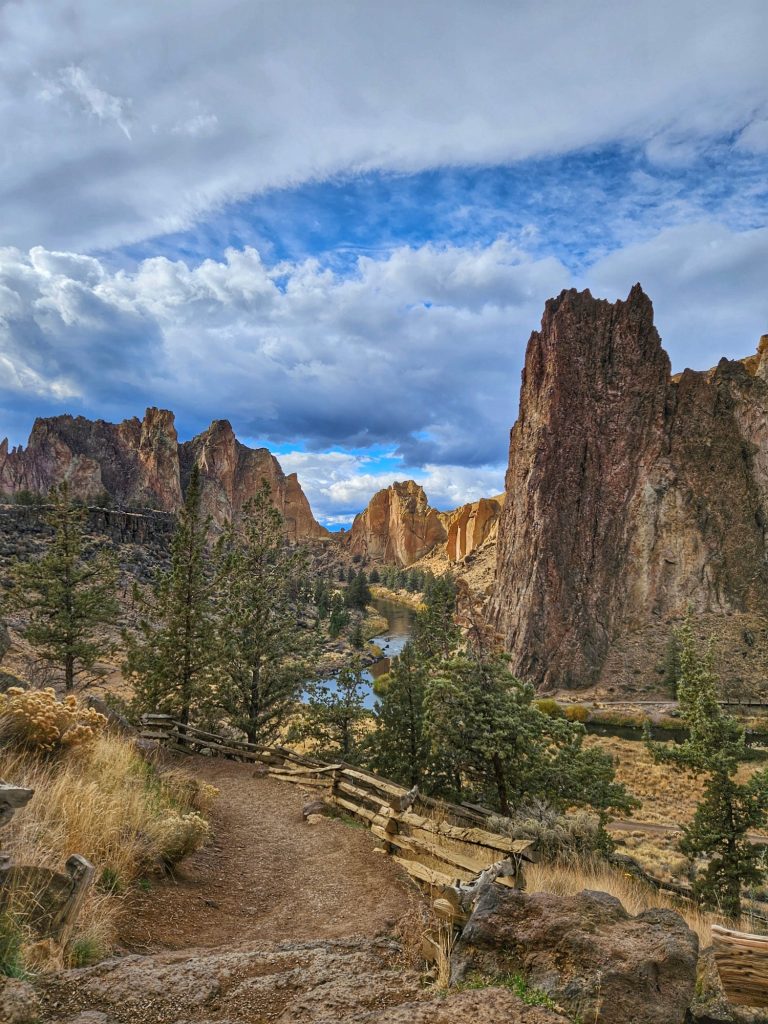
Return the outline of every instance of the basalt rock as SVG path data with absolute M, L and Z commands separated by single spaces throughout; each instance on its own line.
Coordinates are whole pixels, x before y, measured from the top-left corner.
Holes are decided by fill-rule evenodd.
M 325 537 L 328 533 L 316 522 L 295 474 L 286 476 L 268 449 L 251 449 L 239 442 L 227 420 L 214 421 L 206 431 L 189 441 L 179 444 L 172 412 L 149 407 L 141 421 L 134 417 L 117 424 L 65 415 L 35 421 L 27 447 L 9 450 L 7 440 L 0 443 L 0 491 L 11 496 L 23 491 L 46 495 L 52 486 L 67 481 L 74 496 L 89 503 L 112 502 L 122 507 L 151 508 L 171 514 L 180 508 L 194 463 L 201 467 L 203 507 L 219 525 L 240 513 L 246 502 L 256 494 L 264 479 L 268 480 L 274 503 L 284 516 L 287 535 L 296 540 Z
M 364 511 L 356 516 L 346 541 L 352 554 L 365 556 L 377 561 L 402 566 L 409 566 L 434 548 L 436 544 L 445 542 L 447 533 L 440 513 L 430 506 L 423 488 L 412 480 L 396 482 L 375 494 Z
M 514 671 L 544 687 L 658 688 L 665 674 L 672 627 L 691 609 L 702 635 L 713 630 L 719 635 L 723 674 L 735 688 L 765 677 L 768 666 L 768 637 L 764 624 L 768 606 L 768 347 L 763 341 L 757 355 L 742 361 L 722 360 L 714 370 L 671 375 L 669 360 L 654 325 L 651 301 L 636 284 L 626 301 L 611 303 L 572 289 L 547 302 L 540 330 L 532 334 L 527 349 L 518 416 L 511 433 L 505 507 L 500 517 L 496 576 L 490 614 L 512 656 Z
M 585 891 L 565 898 L 549 893 L 530 893 L 491 885 L 478 900 L 451 959 L 455 975 L 470 972 L 492 977 L 521 973 L 531 987 L 540 989 L 581 1020 L 604 1024 L 683 1024 L 696 987 L 698 939 L 676 912 L 664 909 L 648 910 L 634 917 L 628 914 L 617 899 L 605 893 Z

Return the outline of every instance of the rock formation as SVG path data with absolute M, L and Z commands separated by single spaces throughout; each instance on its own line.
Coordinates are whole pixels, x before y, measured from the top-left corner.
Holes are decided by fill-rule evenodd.
M 763 342 L 757 356 L 743 361 L 722 360 L 714 370 L 670 376 L 670 364 L 654 325 L 651 301 L 636 284 L 625 302 L 610 303 L 572 289 L 547 302 L 540 331 L 533 333 L 527 347 L 518 418 L 511 432 L 505 506 L 500 519 L 496 576 L 490 614 L 512 656 L 515 672 L 547 687 L 659 687 L 673 624 L 691 608 L 701 632 L 718 632 L 725 676 L 735 684 L 765 677 L 768 665 L 765 619 L 768 608 L 768 346 Z
M 482 498 L 477 501 L 466 504 L 451 512 L 443 514 L 443 521 L 447 531 L 446 552 L 449 561 L 456 562 L 461 561 L 485 543 L 497 536 L 498 522 L 504 500 L 504 495 L 492 498 Z
M 440 513 L 430 506 L 423 488 L 412 480 L 396 482 L 375 494 L 364 511 L 356 516 L 346 541 L 352 554 L 365 556 L 378 561 L 401 566 L 408 566 L 446 540 L 446 530 Z
M 413 480 L 395 483 L 375 494 L 364 511 L 357 516 L 345 541 L 353 554 L 363 555 L 374 560 L 405 567 L 433 553 L 449 563 L 460 562 L 483 545 L 494 541 L 504 497 L 483 498 L 447 512 L 439 512 L 431 506 L 422 487 Z
M 172 412 L 149 408 L 141 421 L 134 417 L 117 424 L 65 415 L 35 421 L 27 447 L 8 450 L 7 439 L 0 444 L 0 491 L 12 495 L 24 490 L 43 495 L 55 484 L 67 480 L 75 497 L 94 503 L 106 495 L 117 505 L 174 512 L 180 507 L 193 465 L 199 464 L 203 482 L 203 506 L 219 525 L 238 513 L 259 488 L 264 478 L 269 482 L 274 502 L 285 518 L 287 536 L 297 540 L 325 537 L 328 533 L 315 520 L 295 474 L 286 477 L 274 456 L 266 449 L 251 449 L 237 441 L 229 421 L 214 421 L 208 429 L 190 441 L 179 444 Z
M 545 892 L 527 892 L 491 885 L 479 898 L 452 956 L 453 973 L 460 976 L 470 969 L 490 977 L 521 973 L 532 987 L 540 989 L 579 1020 L 609 1024 L 682 1024 L 694 994 L 697 970 L 698 939 L 676 912 L 666 909 L 649 909 L 633 917 L 626 912 L 617 898 L 602 892 L 585 891 L 567 897 Z

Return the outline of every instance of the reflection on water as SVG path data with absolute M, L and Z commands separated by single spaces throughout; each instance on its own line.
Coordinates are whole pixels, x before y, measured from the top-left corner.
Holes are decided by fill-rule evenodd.
M 385 657 L 364 671 L 363 676 L 368 685 L 364 703 L 366 708 L 372 709 L 377 701 L 372 689 L 373 680 L 389 671 L 392 658 L 400 654 L 410 638 L 416 613 L 411 609 L 399 603 L 384 599 L 374 598 L 372 604 L 380 614 L 387 618 L 387 631 L 372 638 L 372 642 L 382 649 Z M 335 689 L 336 679 L 322 680 L 331 690 Z

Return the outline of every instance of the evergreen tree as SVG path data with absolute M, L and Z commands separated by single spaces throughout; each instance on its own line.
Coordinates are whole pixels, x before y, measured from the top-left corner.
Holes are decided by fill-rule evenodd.
M 413 644 L 408 643 L 399 656 L 394 659 L 389 673 L 374 682 L 374 690 L 379 699 L 375 712 L 376 729 L 371 741 L 371 765 L 373 769 L 403 785 L 423 787 L 432 762 L 430 741 L 424 726 L 424 700 L 428 675 L 426 663 L 419 657 Z
M 21 611 L 27 614 L 28 620 L 22 634 L 44 660 L 61 670 L 66 691 L 72 691 L 78 676 L 92 667 L 97 658 L 110 650 L 111 646 L 98 637 L 98 627 L 116 622 L 118 610 L 115 592 L 118 574 L 116 559 L 106 548 L 87 544 L 84 534 L 87 509 L 72 502 L 67 482 L 51 490 L 45 518 L 54 533 L 46 542 L 46 549 L 41 557 L 29 562 L 18 561 L 12 566 L 10 585 L 4 604 L 8 611 Z
M 571 806 L 590 806 L 605 816 L 609 810 L 627 811 L 637 804 L 614 778 L 613 760 L 596 748 L 583 748 L 584 726 L 561 719 L 554 719 L 535 708 L 533 687 L 518 680 L 509 672 L 506 659 L 497 656 L 485 662 L 462 653 L 438 664 L 428 683 L 425 696 L 425 721 L 435 752 L 453 761 L 455 772 L 473 797 L 494 807 L 507 816 L 525 800 L 543 799 L 559 811 Z
M 768 767 L 756 773 L 745 783 L 737 782 L 735 776 L 746 751 L 744 730 L 734 718 L 726 714 L 718 703 L 717 679 L 713 667 L 713 651 L 711 642 L 704 656 L 698 651 L 691 624 L 688 620 L 677 633 L 679 665 L 677 692 L 682 722 L 688 731 L 688 738 L 681 744 L 670 747 L 647 741 L 656 762 L 673 764 L 693 776 L 705 778 L 704 792 L 691 823 L 684 828 L 680 849 L 692 861 L 702 857 L 707 858 L 707 865 L 694 881 L 694 891 L 702 901 L 736 920 L 741 913 L 741 889 L 760 883 L 763 876 L 762 861 L 759 850 L 748 841 L 748 832 L 768 825 Z
M 447 574 L 432 580 L 424 595 L 424 606 L 415 619 L 412 635 L 412 642 L 418 649 L 420 656 L 425 659 L 448 658 L 455 648 L 459 640 L 460 632 L 454 620 L 456 601 L 456 589 L 454 579 Z
M 292 741 L 312 741 L 319 757 L 332 761 L 340 760 L 357 763 L 363 731 L 361 727 L 368 714 L 364 706 L 367 687 L 359 659 L 340 670 L 334 686 L 324 682 L 311 684 L 308 689 L 308 699 L 302 709 L 301 719 L 291 728 L 290 737 Z
M 345 594 L 344 600 L 347 607 L 355 609 L 364 612 L 372 600 L 372 597 L 365 572 L 362 569 L 358 574 L 354 575 L 348 584 Z
M 303 624 L 311 608 L 311 594 L 306 585 L 308 560 L 305 550 L 289 546 L 284 536 L 282 516 L 272 503 L 270 487 L 266 479 L 261 489 L 243 509 L 242 521 L 236 530 L 230 523 L 217 546 L 219 622 L 223 659 L 216 694 L 216 707 L 228 716 L 232 724 L 243 730 L 251 742 L 269 744 L 275 740 L 300 696 L 309 672 L 308 659 L 313 649 L 313 635 Z
M 331 591 L 327 581 L 321 577 L 316 580 L 314 592 L 314 599 L 317 610 L 318 618 L 322 620 L 328 617 L 330 611 L 331 599 Z
M 349 636 L 350 642 L 352 647 L 358 650 L 362 650 L 365 643 L 361 622 L 359 620 L 355 622 Z
M 144 711 L 160 711 L 175 715 L 186 725 L 194 711 L 199 711 L 209 692 L 218 652 L 214 600 L 208 542 L 211 519 L 202 513 L 199 468 L 194 465 L 171 545 L 171 564 L 169 570 L 159 575 L 150 598 L 136 597 L 142 612 L 137 635 L 125 635 L 127 654 L 124 668 L 127 676 L 133 681 L 136 707 Z
M 336 639 L 348 624 L 349 620 L 349 614 L 345 607 L 344 600 L 339 592 L 335 592 L 331 601 L 329 621 L 329 635 L 332 639 Z
M 371 570 L 369 577 L 369 583 L 375 585 L 380 583 L 381 579 L 378 569 L 374 566 Z

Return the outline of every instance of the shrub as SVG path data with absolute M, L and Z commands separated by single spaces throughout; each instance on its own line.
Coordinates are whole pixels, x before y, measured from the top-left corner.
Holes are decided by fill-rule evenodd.
M 1 913 L 0 918 L 0 975 L 8 977 L 24 977 L 24 969 L 22 952 L 23 934 L 17 923 L 9 913 Z
M 74 695 L 69 695 L 59 702 L 53 689 L 27 690 L 17 687 L 10 687 L 4 694 L 0 694 L 0 738 L 11 744 L 46 753 L 87 746 L 93 742 L 106 726 L 107 718 L 93 709 L 82 707 Z
M 565 710 L 565 716 L 569 721 L 574 722 L 584 723 L 589 719 L 590 715 L 589 709 L 585 706 L 581 704 L 569 705 Z
M 601 823 L 599 817 L 582 810 L 569 814 L 561 814 L 543 801 L 532 801 L 529 805 L 520 807 L 511 818 L 495 817 L 491 820 L 491 829 L 514 839 L 531 839 L 536 841 L 538 851 L 544 861 L 577 862 L 606 852 L 612 848 L 612 843 Z
M 0 777 L 35 790 L 34 799 L 3 829 L 3 849 L 17 863 L 61 870 L 68 856 L 75 850 L 96 865 L 98 882 L 89 892 L 76 931 L 64 953 L 66 961 L 76 963 L 108 952 L 114 941 L 126 895 L 157 865 L 173 863 L 206 840 L 209 830 L 198 809 L 208 806 L 216 792 L 214 787 L 188 780 L 180 770 L 160 771 L 142 758 L 130 740 L 104 731 L 91 743 L 74 751 L 64 748 L 54 762 L 28 746 L 0 747 Z M 24 958 L 29 964 L 34 951 L 23 945 Z
M 553 718 L 559 718 L 563 717 L 563 710 L 558 702 L 551 698 L 541 698 L 534 702 L 539 711 Z
M 165 867 L 171 868 L 206 843 L 211 834 L 208 822 L 197 812 L 179 814 L 174 812 L 155 823 L 153 838 L 157 847 L 159 859 Z

